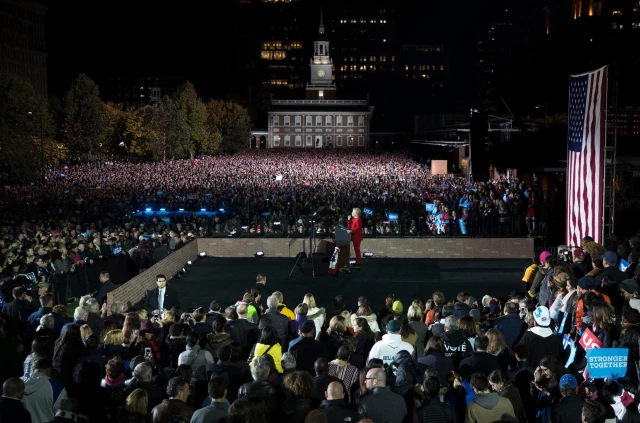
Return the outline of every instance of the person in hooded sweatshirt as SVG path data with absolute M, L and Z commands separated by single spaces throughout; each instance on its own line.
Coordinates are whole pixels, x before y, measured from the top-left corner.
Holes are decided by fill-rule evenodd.
M 562 342 L 562 338 L 556 335 L 550 327 L 551 322 L 549 309 L 544 306 L 538 306 L 533 313 L 535 326 L 529 329 L 521 338 L 520 343 L 527 345 L 529 353 L 528 361 L 533 365 L 537 366 L 542 358 L 548 355 L 556 357 L 564 357 L 564 352 Z
M 499 422 L 505 414 L 514 418 L 516 417 L 511 402 L 506 397 L 502 397 L 496 392 L 490 392 L 488 379 L 486 375 L 482 373 L 476 373 L 471 376 L 471 385 L 477 396 L 472 402 L 468 404 L 465 419 L 465 423 L 478 423 Z
M 67 399 L 67 393 L 61 381 L 51 377 L 52 366 L 52 362 L 51 358 L 46 357 L 38 360 L 34 363 L 34 372 L 30 376 L 22 378 L 25 384 L 25 395 L 23 399 L 24 408 L 30 413 L 33 422 L 48 422 L 54 419 L 57 411 L 59 410 L 63 400 Z
M 382 340 L 375 343 L 369 354 L 368 361 L 374 358 L 381 359 L 385 365 L 391 365 L 397 352 L 404 350 L 413 355 L 414 349 L 412 345 L 401 340 L 400 329 L 400 322 L 396 320 L 390 320 L 387 324 L 387 334 L 383 335 Z

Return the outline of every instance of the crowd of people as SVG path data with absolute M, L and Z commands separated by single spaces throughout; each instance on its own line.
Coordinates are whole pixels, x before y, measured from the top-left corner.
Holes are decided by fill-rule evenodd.
M 305 235 L 309 232 L 308 216 L 320 209 L 315 230 L 322 235 L 332 233 L 336 224 L 345 218 L 344 212 L 355 206 L 367 211 L 363 229 L 366 236 L 482 235 L 485 236 L 543 234 L 545 218 L 554 204 L 535 184 L 529 185 L 514 179 L 469 182 L 465 179 L 444 176 L 432 177 L 428 166 L 419 164 L 402 153 L 354 152 L 343 150 L 257 150 L 253 149 L 230 156 L 205 157 L 193 160 L 175 160 L 137 163 L 114 161 L 69 164 L 49 169 L 44 184 L 6 185 L 0 192 L 0 208 L 8 222 L 18 218 L 28 221 L 38 220 L 41 210 L 56 219 L 65 218 L 86 219 L 87 215 L 120 223 L 124 217 L 148 209 L 174 211 L 173 223 L 182 222 L 193 234 L 217 235 L 254 234 Z M 215 217 L 195 216 L 202 209 L 215 213 Z M 158 216 L 141 216 L 148 224 Z M 427 211 L 426 204 L 436 207 Z
M 164 275 L 157 275 L 157 286 L 139 306 L 114 302 L 108 311 L 101 303 L 105 290 L 82 298 L 71 319 L 62 305 L 56 305 L 46 283 L 39 286 L 39 308 L 35 310 L 22 285 L 12 288 L 13 299 L 0 311 L 0 377 L 4 394 L 0 400 L 0 421 L 33 422 L 138 422 L 323 423 L 327 422 L 398 423 L 574 422 L 589 423 L 639 422 L 640 308 L 640 236 L 634 236 L 626 243 L 616 243 L 611 236 L 603 246 L 586 237 L 579 248 L 556 255 L 543 251 L 525 271 L 520 289 L 501 299 L 490 294 L 461 292 L 451 299 L 438 290 L 427 298 L 403 303 L 399 296 L 389 295 L 378 309 L 364 296 L 348 299 L 338 294 L 332 304 L 317 304 L 313 293 L 306 294 L 295 307 L 287 307 L 284 292 L 270 290 L 263 274 L 238 293 L 241 299 L 230 305 L 214 300 L 188 314 L 181 309 L 179 299 Z M 591 378 L 584 344 L 577 342 L 586 335 L 603 348 L 625 348 L 625 370 L 615 377 Z M 45 250 L 37 249 L 34 261 L 40 262 Z M 107 285 L 110 275 L 101 275 L 101 283 Z

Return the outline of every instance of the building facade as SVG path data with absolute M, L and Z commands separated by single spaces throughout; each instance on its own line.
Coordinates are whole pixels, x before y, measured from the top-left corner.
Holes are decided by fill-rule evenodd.
M 29 82 L 41 96 L 48 99 L 48 79 L 46 46 L 45 17 L 48 8 L 39 1 L 15 0 L 0 0 L 0 72 L 18 77 Z
M 314 43 L 314 54 L 309 65 L 310 77 L 306 87 L 306 99 L 288 100 L 272 100 L 268 118 L 268 133 L 260 145 L 269 148 L 350 148 L 359 149 L 368 148 L 370 144 L 370 121 L 373 111 L 368 100 L 346 100 L 338 99 L 334 75 L 334 67 L 330 52 L 330 44 L 321 18 L 317 39 Z

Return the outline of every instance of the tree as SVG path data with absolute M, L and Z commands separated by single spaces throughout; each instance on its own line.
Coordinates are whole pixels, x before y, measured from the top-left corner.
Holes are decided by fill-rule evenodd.
M 222 138 L 220 145 L 219 152 L 226 153 L 233 153 L 247 148 L 250 134 L 250 118 L 247 110 L 236 103 L 219 100 L 210 100 L 206 105 L 209 116 L 208 120 L 211 131 L 216 131 L 220 133 Z
M 217 151 L 221 139 L 220 134 L 210 128 L 207 124 L 207 110 L 204 104 L 197 94 L 194 87 L 191 83 L 188 82 L 179 88 L 176 95 L 176 105 L 182 118 L 189 128 L 191 143 L 193 147 L 191 153 L 192 159 L 195 154 L 213 154 Z
M 149 142 L 145 128 L 145 113 L 151 114 L 152 111 L 146 108 L 143 108 L 126 111 L 124 119 L 124 130 L 123 134 L 124 140 L 124 148 L 131 154 L 141 156 L 145 156 L 149 154 Z
M 12 76 L 0 73 L 0 175 L 7 177 L 8 181 L 19 182 L 38 180 L 44 174 L 43 169 L 49 161 L 46 154 L 42 158 L 42 152 L 53 132 L 53 121 L 48 109 L 47 101 L 38 94 L 30 83 Z
M 156 160 L 166 160 L 167 156 L 179 158 L 183 158 L 189 155 L 193 148 L 190 137 L 188 126 L 180 114 L 174 102 L 167 95 L 163 98 L 156 101 L 150 105 L 151 109 L 150 119 L 146 127 L 148 129 L 147 136 L 152 157 Z
M 90 158 L 106 137 L 106 127 L 103 112 L 104 107 L 99 98 L 99 88 L 86 74 L 80 74 L 73 82 L 64 99 L 65 123 L 64 128 L 68 147 L 76 153 L 85 154 Z
M 126 118 L 125 113 L 121 104 L 116 104 L 109 102 L 103 104 L 103 116 L 105 127 L 104 150 L 116 151 L 120 148 L 119 146 L 124 140 L 125 126 Z

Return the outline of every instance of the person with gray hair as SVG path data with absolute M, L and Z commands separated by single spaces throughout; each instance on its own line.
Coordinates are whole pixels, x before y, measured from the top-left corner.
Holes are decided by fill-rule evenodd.
M 37 328 L 36 332 L 36 336 L 44 336 L 48 335 L 52 332 L 55 333 L 55 319 L 53 314 L 51 313 L 45 315 L 40 318 L 40 324 Z
M 270 419 L 273 422 L 279 421 L 280 410 L 281 406 L 285 399 L 284 391 L 282 386 L 267 381 L 271 371 L 271 366 L 267 357 L 262 356 L 254 360 L 252 366 L 251 371 L 254 381 L 246 383 L 239 388 L 238 393 L 238 399 L 255 397 L 260 398 L 265 402 Z
M 112 314 L 105 318 L 105 322 L 114 322 L 118 328 L 122 328 L 124 324 L 125 316 L 124 314 L 126 310 L 126 304 L 120 301 L 114 301 L 111 305 L 110 309 Z
M 89 312 L 87 319 L 87 323 L 91 328 L 94 334 L 100 334 L 104 326 L 104 321 L 101 316 L 100 309 L 100 305 L 95 298 L 89 298 L 85 301 L 84 306 Z
M 64 333 L 68 326 L 72 325 L 76 325 L 81 326 L 88 323 L 87 320 L 89 315 L 89 311 L 85 307 L 79 306 L 74 310 L 74 320 L 64 325 L 61 330 L 61 334 Z
M 282 355 L 280 362 L 283 371 L 274 382 L 275 383 L 281 386 L 284 386 L 284 380 L 286 376 L 290 373 L 294 372 L 297 368 L 297 364 L 296 359 L 293 354 L 287 352 Z
M 139 388 L 147 392 L 148 398 L 147 408 L 149 412 L 162 401 L 167 398 L 167 394 L 161 385 L 160 387 L 153 379 L 153 367 L 149 362 L 145 361 L 134 366 L 134 377 L 132 380 L 125 383 L 126 386 L 123 393 L 123 400 L 131 394 L 135 390 Z
M 268 308 L 263 316 L 268 316 L 271 322 L 271 326 L 277 331 L 279 342 L 283 350 L 288 350 L 287 346 L 289 338 L 289 318 L 281 313 L 278 307 L 279 302 L 277 297 L 273 295 L 267 298 L 267 304 Z
M 162 401 L 163 402 L 152 409 L 152 418 L 154 422 L 167 422 L 179 417 L 181 421 L 190 422 L 195 410 L 185 403 L 189 396 L 189 383 L 181 377 L 172 377 L 167 384 L 167 394 L 169 398 Z
M 454 315 L 450 315 L 445 319 L 444 328 L 445 331 L 442 336 L 445 352 L 445 356 L 453 359 L 455 368 L 458 368 L 461 360 L 470 355 L 473 351 L 472 346 L 463 332 L 459 330 L 459 323 L 457 317 Z
M 387 379 L 385 371 L 382 369 L 375 368 L 369 370 L 366 375 L 365 382 L 366 390 L 372 393 L 362 398 L 358 406 L 358 413 L 359 419 L 370 419 L 376 422 L 399 422 L 403 421 L 407 414 L 407 408 L 403 397 L 395 393 L 386 385 Z

